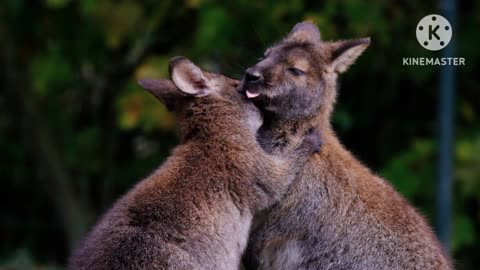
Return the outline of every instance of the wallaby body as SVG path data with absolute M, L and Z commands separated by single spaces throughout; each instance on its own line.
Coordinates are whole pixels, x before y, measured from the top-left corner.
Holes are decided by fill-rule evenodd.
M 383 179 L 374 174 L 357 160 L 341 145 L 330 125 L 330 117 L 335 100 L 337 75 L 347 69 L 369 44 L 369 39 L 328 42 L 321 41 L 318 29 L 311 23 L 301 23 L 296 25 L 289 35 L 282 41 L 268 50 L 263 60 L 247 70 L 243 83 L 243 92 L 265 112 L 264 125 L 259 130 L 259 141 L 267 151 L 278 151 L 278 146 L 299 140 L 303 130 L 315 127 L 322 131 L 324 142 L 321 151 L 308 160 L 302 171 L 294 181 L 285 197 L 278 203 L 261 214 L 252 231 L 244 261 L 248 269 L 360 269 L 386 269 L 390 270 L 423 269 L 452 269 L 451 264 L 427 222 L 410 204 Z
M 238 82 L 219 75 L 202 71 L 185 58 L 176 58 L 171 61 L 170 69 L 173 82 L 165 80 L 143 80 L 140 84 L 176 111 L 180 127 L 182 142 L 162 166 L 122 197 L 104 216 L 73 255 L 68 269 L 186 269 L 238 269 L 241 255 L 246 245 L 251 221 L 256 212 L 272 204 L 284 193 L 298 170 L 302 167 L 305 160 L 319 145 L 315 134 L 307 136 L 305 142 L 294 151 L 276 156 L 265 153 L 256 141 L 255 134 L 261 123 L 261 116 L 257 109 L 235 90 Z

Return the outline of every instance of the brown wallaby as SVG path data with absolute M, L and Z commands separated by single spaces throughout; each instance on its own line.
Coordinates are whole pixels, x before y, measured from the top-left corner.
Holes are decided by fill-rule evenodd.
M 420 269 L 452 269 L 451 263 L 425 219 L 397 192 L 383 179 L 373 173 L 356 159 L 342 146 L 331 127 L 330 118 L 336 98 L 336 82 L 338 74 L 344 72 L 369 45 L 370 38 L 329 42 L 322 41 L 317 27 L 305 21 L 296 25 L 285 39 L 267 50 L 264 57 L 260 62 L 246 70 L 242 90 L 264 113 L 264 122 L 259 131 L 258 141 L 269 152 L 273 153 L 294 142 L 298 142 L 305 131 L 315 127 L 322 131 L 324 143 L 319 153 L 310 158 L 280 202 L 261 214 L 258 226 L 255 220 L 244 260 L 247 269 L 387 269 L 391 270 Z
M 92 230 L 70 259 L 69 269 L 186 269 L 238 269 L 243 251 L 246 246 L 251 222 L 256 212 L 270 205 L 280 198 L 310 155 L 320 147 L 319 135 L 314 131 L 306 135 L 302 143 L 294 146 L 295 150 L 274 156 L 266 153 L 258 144 L 255 135 L 261 124 L 261 113 L 236 88 L 239 82 L 220 75 L 203 71 L 185 58 L 178 57 L 170 60 L 170 71 L 173 82 L 166 80 L 143 80 L 139 83 L 175 111 L 180 125 L 181 143 L 163 165 L 119 199 Z

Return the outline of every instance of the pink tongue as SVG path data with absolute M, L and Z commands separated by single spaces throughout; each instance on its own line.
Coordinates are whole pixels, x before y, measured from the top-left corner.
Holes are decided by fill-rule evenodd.
M 246 93 L 247 98 L 254 98 L 260 95 L 259 93 L 252 93 L 247 90 Z

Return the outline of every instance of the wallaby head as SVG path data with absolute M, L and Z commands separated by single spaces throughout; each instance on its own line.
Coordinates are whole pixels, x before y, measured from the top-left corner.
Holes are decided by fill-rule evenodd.
M 233 123 L 240 128 L 249 130 L 252 134 L 257 130 L 261 123 L 261 116 L 257 108 L 242 95 L 238 91 L 239 81 L 224 76 L 220 74 L 211 73 L 203 70 L 198 67 L 188 59 L 183 57 L 176 57 L 170 60 L 169 69 L 171 80 L 149 79 L 143 79 L 139 81 L 139 84 L 167 106 L 168 109 L 175 111 L 178 118 L 178 122 L 180 126 L 180 132 L 183 140 L 195 137 L 220 136 L 225 133 L 232 134 L 231 129 L 225 126 L 231 127 Z
M 322 41 L 319 30 L 313 23 L 303 22 L 296 25 L 291 31 L 286 38 L 266 50 L 263 59 L 255 65 L 247 69 L 242 85 L 243 92 L 266 112 L 285 120 L 293 120 L 319 116 L 323 117 L 322 121 L 328 122 L 335 102 L 336 92 L 336 81 L 337 75 L 346 71 L 368 46 L 370 42 L 370 38 L 336 41 Z

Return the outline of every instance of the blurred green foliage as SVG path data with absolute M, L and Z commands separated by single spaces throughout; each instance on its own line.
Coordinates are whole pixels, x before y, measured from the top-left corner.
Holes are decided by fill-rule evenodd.
M 363 1 L 353 0 L 331 1 L 256 1 L 236 0 L 221 4 L 207 0 L 164 1 L 142 0 L 47 0 L 41 1 L 5 0 L 0 3 L 0 167 L 2 203 L 0 229 L 0 264 L 6 269 L 61 269 L 71 249 L 99 216 L 123 193 L 158 166 L 178 141 L 174 117 L 165 107 L 136 85 L 136 79 L 147 77 L 167 77 L 168 60 L 175 55 L 185 55 L 205 68 L 239 78 L 247 67 L 255 63 L 265 48 L 286 34 L 295 23 L 304 20 L 314 21 L 320 28 L 323 40 L 372 36 L 372 46 L 341 79 L 339 98 L 333 121 L 341 139 L 360 159 L 384 176 L 434 223 L 437 96 L 439 68 L 429 66 L 402 66 L 402 57 L 427 57 L 440 55 L 425 50 L 417 43 L 414 32 L 417 22 L 425 15 L 438 12 L 437 1 Z M 475 269 L 480 262 L 480 95 L 479 87 L 480 57 L 478 29 L 480 22 L 480 1 L 459 1 L 459 13 L 453 37 L 457 44 L 457 55 L 466 58 L 466 66 L 457 68 L 456 117 L 453 235 L 452 251 L 457 269 Z

